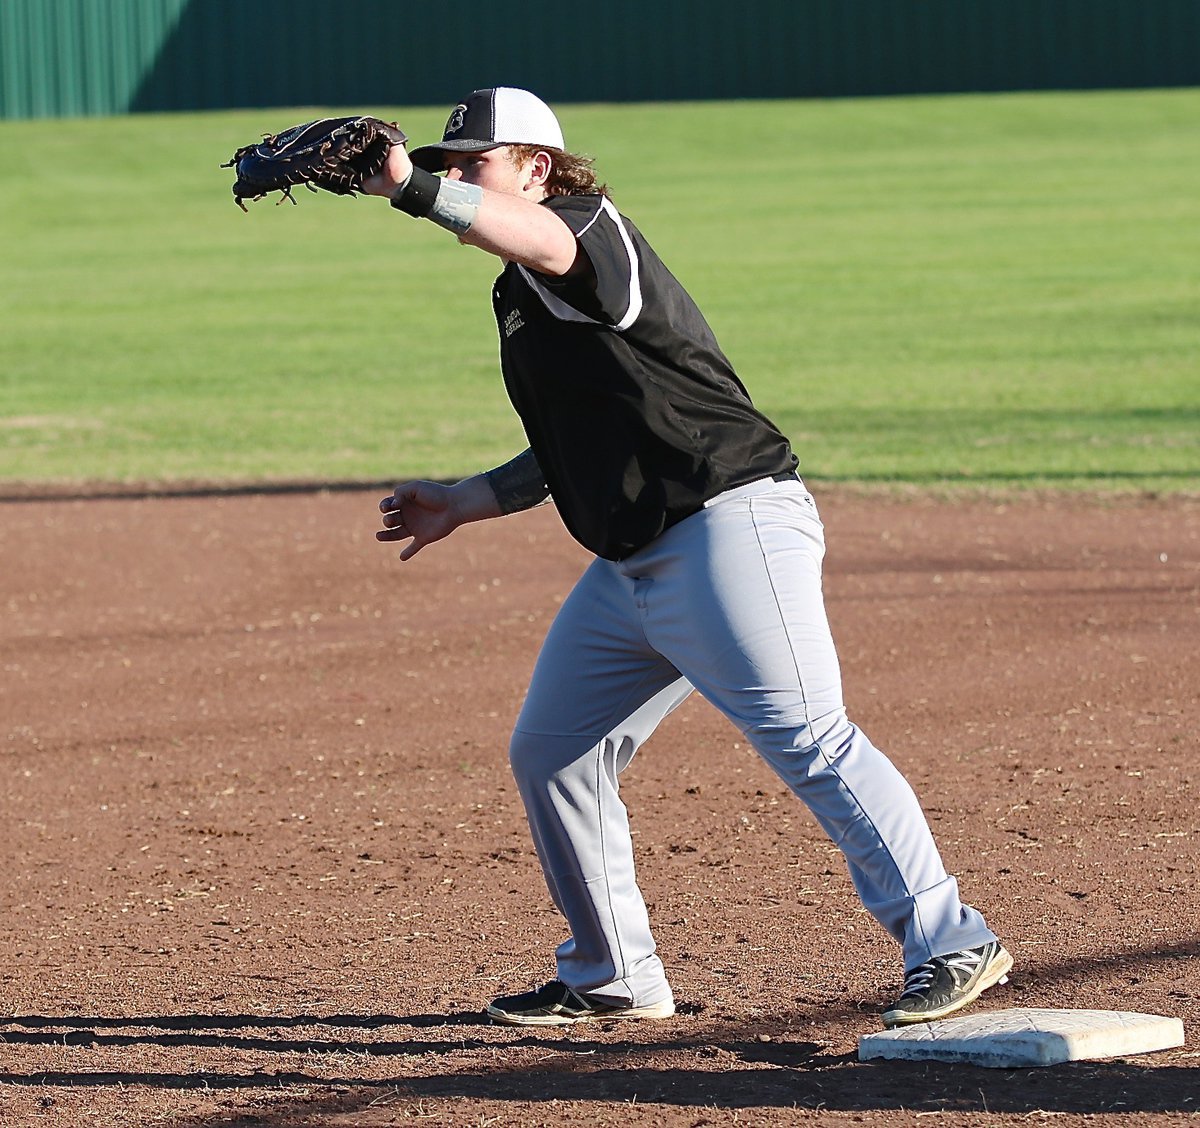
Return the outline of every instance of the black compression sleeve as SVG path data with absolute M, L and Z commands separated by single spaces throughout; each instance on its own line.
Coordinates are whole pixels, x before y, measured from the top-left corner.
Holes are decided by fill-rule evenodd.
M 527 449 L 504 465 L 488 471 L 485 475 L 498 501 L 502 514 L 508 514 L 535 507 L 545 501 L 550 492 L 540 468 L 531 450 Z
M 432 211 L 442 180 L 433 174 L 421 169 L 414 167 L 408 181 L 391 196 L 391 206 L 418 218 L 428 217 Z

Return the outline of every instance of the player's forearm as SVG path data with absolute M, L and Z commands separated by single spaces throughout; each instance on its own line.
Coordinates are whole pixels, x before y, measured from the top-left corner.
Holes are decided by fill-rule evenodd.
M 532 508 L 547 500 L 550 491 L 532 450 L 527 449 L 510 461 L 480 476 L 486 483 L 501 514 L 508 514 Z
M 450 504 L 455 517 L 455 524 L 465 524 L 503 516 L 505 511 L 499 506 L 498 500 L 484 472 L 460 481 L 449 488 Z
M 561 218 L 535 201 L 444 177 L 436 177 L 419 169 L 411 169 L 408 177 L 389 194 L 394 207 L 415 217 L 427 219 L 456 235 L 462 243 L 478 247 L 507 261 L 516 262 L 551 276 L 565 276 L 579 261 L 581 252 L 573 233 Z
M 574 235 L 564 222 L 550 210 L 531 201 L 484 190 L 472 226 L 458 237 L 462 243 L 477 247 L 508 261 L 513 261 L 545 274 L 560 276 L 567 274 L 575 264 L 580 251 Z

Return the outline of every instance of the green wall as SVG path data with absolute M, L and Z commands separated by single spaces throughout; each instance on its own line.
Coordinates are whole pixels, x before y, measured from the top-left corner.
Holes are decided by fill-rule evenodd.
M 1200 0 L 740 0 L 619 0 L 571 6 L 529 2 L 504 5 L 468 0 L 445 6 L 399 0 L 0 0 L 0 116 L 8 118 L 287 105 L 356 106 L 451 104 L 472 88 L 500 83 L 529 86 L 554 102 L 847 96 L 902 93 L 1200 85 Z
M 145 82 L 156 69 L 190 0 L 0 0 L 0 116 L 12 118 L 120 113 L 134 105 Z

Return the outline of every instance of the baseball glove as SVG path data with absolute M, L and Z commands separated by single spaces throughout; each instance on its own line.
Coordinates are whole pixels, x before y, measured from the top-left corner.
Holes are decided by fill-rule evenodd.
M 408 138 L 397 125 L 369 116 L 318 119 L 295 126 L 276 135 L 265 135 L 261 143 L 239 148 L 221 168 L 235 168 L 237 178 L 232 190 L 236 203 L 246 212 L 245 199 L 257 200 L 276 190 L 295 204 L 291 191 L 294 185 L 303 184 L 314 192 L 320 189 L 343 195 L 353 195 L 361 189 L 363 181 L 382 170 L 391 146 L 405 144 Z

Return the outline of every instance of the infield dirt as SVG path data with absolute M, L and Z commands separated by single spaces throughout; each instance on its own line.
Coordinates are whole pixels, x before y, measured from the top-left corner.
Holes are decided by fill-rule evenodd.
M 856 1061 L 856 1046 L 899 987 L 899 951 L 861 910 L 836 849 L 727 722 L 697 698 L 670 718 L 621 779 L 636 835 L 641 879 L 682 1013 L 668 1022 L 533 1033 L 485 1025 L 478 1011 L 491 996 L 544 982 L 565 929 L 546 896 L 505 757 L 506 740 L 543 632 L 586 559 L 548 509 L 465 529 L 404 565 L 374 540 L 376 492 L 0 501 L 0 640 L 5 878 L 0 887 L 0 1125 L 202 1126 L 912 1124 L 1194 1124 L 1200 1105 L 1197 733 L 1200 729 L 1200 500 L 1043 497 L 942 501 L 816 489 L 829 535 L 826 587 L 852 715 L 897 762 L 922 798 L 948 866 L 1015 955 L 1013 978 L 979 1005 L 1135 1010 L 1183 1018 L 1185 1047 L 1137 1058 L 1019 1071 Z

